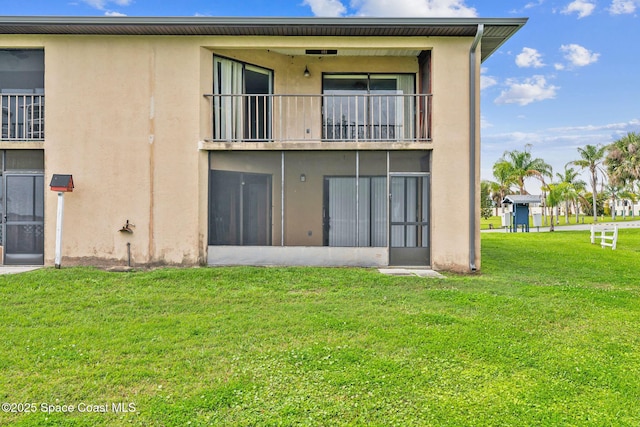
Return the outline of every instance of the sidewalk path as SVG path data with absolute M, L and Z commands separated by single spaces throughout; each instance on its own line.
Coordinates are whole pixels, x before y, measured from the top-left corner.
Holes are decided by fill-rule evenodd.
M 0 265 L 0 275 L 7 274 L 14 274 L 35 270 L 43 267 L 41 266 L 6 266 L 2 265 L 1 267 Z
M 638 221 L 612 222 L 610 221 L 598 222 L 597 225 L 603 225 L 610 226 L 617 225 L 619 229 L 630 228 L 640 228 L 640 220 Z M 591 229 L 591 224 L 579 224 L 577 225 L 556 225 L 554 231 L 582 231 Z M 549 232 L 549 227 L 547 226 L 545 227 L 530 227 L 530 232 Z M 480 232 L 487 233 L 492 232 L 505 233 L 509 231 L 504 228 L 499 228 L 497 229 L 490 229 L 492 230 L 484 229 Z M 520 233 L 520 230 L 517 231 Z

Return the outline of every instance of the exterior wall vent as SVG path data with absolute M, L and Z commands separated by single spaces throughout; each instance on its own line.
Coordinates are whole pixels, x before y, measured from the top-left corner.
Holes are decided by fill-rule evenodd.
M 306 55 L 337 55 L 337 50 L 333 49 L 307 49 L 305 52 Z

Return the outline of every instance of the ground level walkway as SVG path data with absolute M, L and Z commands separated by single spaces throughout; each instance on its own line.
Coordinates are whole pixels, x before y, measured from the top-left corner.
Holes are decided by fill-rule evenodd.
M 636 221 L 626 221 L 618 222 L 606 221 L 598 222 L 596 226 L 604 226 L 611 227 L 615 225 L 620 229 L 629 228 L 640 228 L 640 220 Z M 591 224 L 575 224 L 573 225 L 557 225 L 554 227 L 554 231 L 582 231 L 591 229 Z M 549 232 L 549 226 L 545 226 L 543 227 L 530 227 L 530 232 Z M 500 232 L 504 233 L 510 231 L 506 228 L 499 228 L 495 229 L 480 230 L 484 233 L 487 232 Z M 521 232 L 519 228 L 518 232 Z
M 7 274 L 14 274 L 35 270 L 44 267 L 42 266 L 10 266 L 0 265 L 0 275 Z

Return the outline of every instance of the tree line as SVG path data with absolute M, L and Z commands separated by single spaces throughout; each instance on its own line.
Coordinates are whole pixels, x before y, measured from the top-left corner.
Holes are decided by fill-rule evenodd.
M 523 150 L 505 151 L 493 166 L 494 181 L 481 181 L 481 205 L 483 217 L 491 216 L 492 208 L 501 205 L 506 194 L 528 194 L 525 188 L 525 179 L 531 177 L 539 181 L 545 207 L 550 208 L 551 226 L 553 227 L 555 209 L 557 222 L 558 206 L 564 205 L 566 223 L 569 219 L 569 213 L 572 208 L 577 219 L 580 211 L 593 216 L 593 221 L 597 222 L 598 216 L 605 214 L 605 200 L 612 200 L 612 217 L 615 218 L 615 205 L 618 200 L 625 200 L 634 204 L 640 197 L 640 134 L 631 132 L 608 145 L 587 145 L 577 149 L 577 159 L 567 163 L 562 172 L 554 174 L 551 166 L 541 158 L 534 158 L 530 151 L 532 146 L 528 143 Z M 588 171 L 589 187 L 580 177 L 582 171 Z M 546 220 L 546 209 L 542 210 Z

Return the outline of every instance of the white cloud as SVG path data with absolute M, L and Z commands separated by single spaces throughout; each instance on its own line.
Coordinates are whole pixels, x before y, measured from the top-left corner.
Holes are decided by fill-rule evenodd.
M 575 0 L 569 4 L 568 4 L 566 8 L 562 10 L 562 14 L 570 14 L 575 12 L 578 13 L 578 18 L 583 18 L 592 14 L 592 13 L 595 8 L 595 4 L 590 1 L 582 0 Z
M 555 62 L 554 67 L 557 71 L 561 71 L 565 69 L 566 68 L 564 64 L 558 63 L 556 63 Z
M 558 87 L 548 84 L 544 76 L 536 75 L 521 82 L 515 79 L 511 79 L 507 80 L 507 89 L 502 91 L 500 95 L 494 102 L 497 104 L 517 104 L 523 106 L 527 105 L 533 102 L 555 98 Z
M 488 129 L 494 126 L 493 125 L 493 124 L 487 121 L 486 118 L 487 117 L 481 116 L 480 125 L 481 123 L 481 129 Z
M 604 131 L 632 131 L 640 126 L 640 119 L 632 119 L 627 122 L 610 123 L 599 125 L 593 125 L 573 126 L 554 128 L 549 129 L 550 131 L 555 132 L 580 132 L 587 131 L 591 132 Z
M 545 64 L 541 61 L 542 56 L 537 50 L 532 48 L 524 47 L 521 53 L 516 56 L 516 65 L 522 68 L 526 68 L 530 67 L 537 68 L 543 67 Z
M 492 76 L 488 76 L 482 75 L 480 79 L 481 85 L 481 90 L 483 90 L 496 85 L 498 84 L 498 82 L 496 78 Z
M 118 6 L 127 6 L 134 2 L 132 0 L 81 0 L 90 6 L 100 10 L 106 10 L 106 6 L 109 4 L 114 4 Z
M 630 14 L 634 13 L 640 1 L 636 0 L 613 0 L 609 9 L 610 13 L 614 15 L 623 14 Z
M 483 90 L 496 85 L 498 84 L 498 81 L 496 77 L 487 75 L 485 74 L 488 72 L 488 68 L 482 66 L 481 71 L 480 81 L 481 85 L 481 90 Z
M 473 17 L 477 16 L 477 10 L 465 5 L 465 0 L 397 0 L 393 1 L 387 0 L 351 0 L 351 7 L 355 9 L 357 15 L 366 16 L 393 16 L 410 17 L 414 16 L 433 17 Z
M 349 4 L 350 9 L 353 15 L 362 16 L 405 17 L 413 17 L 417 16 L 428 17 L 476 17 L 477 13 L 476 9 L 465 5 L 465 0 L 398 0 L 394 1 L 386 0 L 351 0 Z M 304 0 L 303 4 L 311 7 L 313 14 L 317 16 L 342 16 L 347 14 L 347 8 L 343 2 L 339 0 Z
M 573 66 L 580 67 L 588 65 L 597 62 L 600 55 L 599 53 L 594 53 L 590 51 L 582 46 L 575 44 L 571 44 L 567 45 L 562 45 L 560 48 L 561 51 L 565 53 L 565 57 Z
M 540 6 L 544 3 L 544 0 L 539 0 L 537 1 L 533 1 L 528 3 L 523 7 L 526 9 L 528 9 Z
M 345 14 L 347 8 L 338 0 L 304 0 L 303 4 L 309 6 L 315 16 L 326 17 L 339 17 Z
M 106 16 L 118 17 L 127 16 L 126 14 L 114 11 L 106 11 L 105 13 L 105 17 Z

